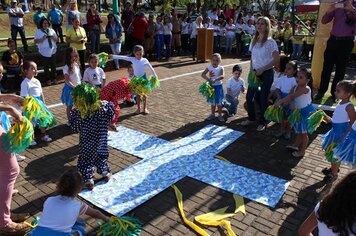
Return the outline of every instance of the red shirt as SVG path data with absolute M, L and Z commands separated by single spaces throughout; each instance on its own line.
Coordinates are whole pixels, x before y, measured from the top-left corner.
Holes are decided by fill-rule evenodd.
M 144 41 L 145 38 L 144 35 L 148 27 L 148 23 L 144 17 L 137 17 L 133 20 L 132 24 L 133 30 L 132 37 L 141 41 Z
M 100 25 L 102 22 L 102 20 L 99 15 L 93 15 L 92 13 L 88 12 L 86 15 L 88 27 L 88 30 L 91 31 L 93 29 L 94 25 L 99 25 L 99 28 L 97 30 L 101 31 L 100 30 Z
M 129 83 L 127 78 L 123 78 L 111 82 L 109 83 L 104 87 L 100 90 L 100 100 L 105 100 L 111 102 L 116 106 L 118 105 L 118 101 L 125 98 L 129 101 L 131 101 L 131 95 L 129 91 L 128 92 L 128 87 Z

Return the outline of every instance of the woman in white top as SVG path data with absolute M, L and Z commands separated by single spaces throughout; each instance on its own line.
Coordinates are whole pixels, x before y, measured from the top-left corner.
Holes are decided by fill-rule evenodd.
M 260 17 L 257 21 L 257 29 L 253 39 L 250 46 L 251 56 L 251 66 L 250 71 L 254 70 L 261 83 L 260 89 L 258 88 L 254 88 L 249 86 L 246 97 L 248 110 L 248 120 L 242 122 L 242 126 L 247 126 L 252 123 L 256 122 L 256 116 L 255 111 L 254 100 L 256 95 L 259 94 L 260 111 L 259 124 L 257 131 L 261 131 L 265 130 L 266 125 L 266 121 L 264 117 L 265 112 L 268 104 L 268 98 L 271 86 L 273 82 L 273 68 L 275 64 L 279 61 L 279 52 L 277 44 L 270 36 L 270 20 L 266 17 Z
M 162 56 L 162 54 L 164 43 L 164 33 L 162 21 L 162 17 L 161 16 L 157 16 L 155 26 L 155 40 L 156 54 L 157 60 L 161 60 Z
M 185 17 L 187 18 L 184 18 L 181 24 L 182 31 L 181 34 L 182 49 L 187 52 L 190 51 L 189 41 L 191 30 L 190 31 L 191 26 L 190 19 L 191 21 L 190 17 Z
M 244 24 L 243 30 L 246 34 L 253 35 L 254 35 L 256 29 L 254 25 L 253 24 L 253 20 L 248 20 L 248 23 L 246 24 Z
M 195 55 L 197 47 L 197 29 L 203 28 L 203 23 L 202 25 L 203 20 L 204 19 L 200 16 L 196 18 L 195 22 L 192 23 L 191 41 L 192 47 L 192 55 L 194 61 L 195 59 Z
M 316 227 L 318 227 L 319 235 L 322 236 L 340 236 L 356 235 L 356 223 L 355 219 L 356 205 L 356 171 L 353 171 L 337 184 L 331 193 L 330 193 L 319 203 L 317 205 L 314 210 L 304 222 L 299 229 L 299 236 L 312 236 L 312 233 Z
M 164 17 L 163 27 L 164 37 L 164 41 L 166 53 L 166 60 L 168 61 L 171 55 L 171 49 L 172 33 L 172 29 L 173 27 L 170 18 L 167 16 Z
M 234 40 L 235 36 L 235 25 L 233 24 L 233 20 L 231 17 L 228 21 L 228 23 L 225 27 L 226 31 L 226 39 L 225 54 L 230 54 L 232 50 L 232 44 Z
M 47 85 L 51 85 L 53 81 L 56 84 L 56 55 L 57 47 L 56 43 L 58 42 L 58 37 L 54 30 L 50 28 L 49 29 L 50 23 L 48 19 L 45 18 L 40 21 L 40 28 L 36 31 L 34 39 L 35 43 L 38 47 L 40 55 L 41 55 L 41 59 L 43 63 L 45 75 Z M 51 67 L 51 72 L 50 74 L 49 67 Z
M 237 54 L 240 54 L 242 51 L 242 34 L 244 30 L 245 25 L 242 17 L 241 17 L 237 19 L 237 22 L 235 26 L 235 34 L 236 40 Z

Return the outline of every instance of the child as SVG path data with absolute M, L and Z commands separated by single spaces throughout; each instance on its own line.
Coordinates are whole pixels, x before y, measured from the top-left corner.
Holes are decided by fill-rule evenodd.
M 85 224 L 79 217 L 86 215 L 104 221 L 108 221 L 109 217 L 106 216 L 99 211 L 92 208 L 86 204 L 75 198 L 82 189 L 83 186 L 81 174 L 77 172 L 69 171 L 62 175 L 57 184 L 57 191 L 58 195 L 50 197 L 45 201 L 43 209 L 38 225 L 29 235 L 31 236 L 54 235 L 58 236 L 81 235 L 85 235 Z
M 40 81 L 34 77 L 37 75 L 37 66 L 35 62 L 31 61 L 25 61 L 23 65 L 23 72 L 25 77 L 22 83 L 21 82 L 21 87 L 20 96 L 24 97 L 31 96 L 32 96 L 40 100 L 45 104 L 45 100 L 44 96 L 42 92 L 42 87 Z M 46 133 L 46 128 L 40 128 L 41 134 L 41 140 L 45 142 L 50 142 L 53 140 Z M 31 141 L 31 146 L 37 145 L 36 141 L 33 139 L 32 143 Z M 36 125 L 35 123 L 34 126 Z
M 135 76 L 134 74 L 134 70 L 131 64 L 127 67 L 128 77 L 129 81 L 131 79 Z
M 70 113 L 70 125 L 74 132 L 79 132 L 80 146 L 80 152 L 77 167 L 82 176 L 86 188 L 93 189 L 94 185 L 93 177 L 95 166 L 98 173 L 104 177 L 104 179 L 109 180 L 110 176 L 110 168 L 107 162 L 109 155 L 107 140 L 108 138 L 108 129 L 115 113 L 115 109 L 113 104 L 108 102 L 99 100 L 99 96 L 98 89 L 88 84 L 81 84 L 74 88 L 73 92 L 72 92 L 74 108 Z
M 131 100 L 131 95 L 128 89 L 128 85 L 129 85 L 127 77 L 110 82 L 104 87 L 100 90 L 100 99 L 103 100 L 114 103 L 115 109 L 115 114 L 114 118 L 109 126 L 110 130 L 117 131 L 115 125 L 118 120 L 120 111 L 119 103 L 119 100 L 126 98 L 126 101 L 130 102 Z
M 349 131 L 345 138 L 341 141 L 333 151 L 335 156 L 339 161 L 347 164 L 351 164 L 355 169 L 356 165 L 356 121 L 355 121 L 352 126 L 351 131 Z
M 298 158 L 303 157 L 309 141 L 308 132 L 307 118 L 316 111 L 316 110 L 311 103 L 312 102 L 311 95 L 311 90 L 308 84 L 312 79 L 311 73 L 309 69 L 301 68 L 297 73 L 297 87 L 293 88 L 291 92 L 288 96 L 283 99 L 278 100 L 276 104 L 278 106 L 285 104 L 289 104 L 293 101 L 296 108 L 300 110 L 302 116 L 301 121 L 294 124 L 294 129 L 297 136 L 295 141 L 293 145 L 288 145 L 287 148 L 293 150 L 292 156 Z
M 280 78 L 276 85 L 276 89 L 275 93 L 278 100 L 282 99 L 288 96 L 292 88 L 293 88 L 297 85 L 295 76 L 297 72 L 297 63 L 294 61 L 290 61 L 292 62 L 287 63 L 285 70 L 285 75 Z M 291 128 L 287 121 L 288 114 L 289 116 L 291 112 L 289 105 L 285 105 L 284 108 L 284 115 L 281 127 L 281 131 L 275 136 L 278 138 L 283 137 L 288 140 L 291 138 Z
M 227 82 L 226 89 L 227 87 L 227 92 L 225 96 L 226 101 L 231 104 L 224 103 L 224 107 L 227 108 L 229 117 L 230 116 L 234 116 L 236 114 L 238 103 L 239 105 L 238 97 L 241 91 L 242 92 L 244 93 L 245 89 L 244 80 L 240 77 L 242 72 L 242 67 L 239 65 L 235 65 L 232 70 L 233 74 L 233 75 Z
M 356 113 L 353 105 L 350 100 L 350 97 L 354 94 L 355 90 L 355 82 L 346 80 L 338 82 L 336 89 L 336 93 L 335 94 L 336 98 L 341 100 L 339 104 L 337 105 L 333 114 L 332 120 L 332 129 L 322 137 L 322 149 L 327 150 L 330 145 L 336 144 L 340 142 L 346 135 L 351 128 L 351 126 L 354 122 L 356 118 Z M 325 175 L 324 181 L 328 181 L 335 180 L 337 177 L 340 165 L 340 162 L 336 159 L 334 157 L 333 153 L 326 156 L 326 160 L 331 163 L 331 168 L 322 170 Z
M 80 68 L 78 62 L 79 55 L 75 47 L 70 47 L 66 49 L 65 61 L 65 65 L 63 69 L 63 73 L 65 81 L 65 84 L 63 88 L 61 96 L 61 100 L 64 105 L 66 105 L 66 112 L 68 121 L 67 125 L 70 126 L 69 122 L 70 112 L 73 106 L 73 102 L 72 98 L 71 93 L 76 86 L 80 84 L 81 84 L 81 73 Z
M 224 119 L 222 115 L 222 104 L 224 97 L 223 85 L 222 81 L 224 78 L 224 70 L 222 66 L 220 66 L 221 60 L 221 55 L 217 53 L 214 53 L 212 57 L 211 64 L 209 67 L 205 69 L 201 75 L 201 77 L 207 81 L 213 86 L 214 90 L 214 98 L 212 99 L 208 99 L 207 101 L 211 106 L 211 113 L 207 118 L 208 121 L 215 119 L 215 113 L 216 105 L 218 108 L 218 120 L 224 123 Z M 208 72 L 210 74 L 207 76 Z
M 299 236 L 310 236 L 316 227 L 318 227 L 319 235 L 329 236 L 344 235 L 355 235 L 356 233 L 355 209 L 356 203 L 356 171 L 350 173 L 336 185 L 332 192 L 328 194 L 325 198 L 316 205 L 315 209 L 304 222 L 299 229 Z
M 289 59 L 288 57 L 284 55 L 280 55 L 280 59 L 277 63 L 274 68 L 274 77 L 273 84 L 272 84 L 270 92 L 271 92 L 270 97 L 270 98 L 275 95 L 276 85 L 281 77 L 284 75 L 285 70 L 286 66 L 289 61 Z
M 98 88 L 101 88 L 105 86 L 106 80 L 105 71 L 104 73 L 103 69 L 98 66 L 99 64 L 99 57 L 95 54 L 91 54 L 89 57 L 89 65 L 91 65 L 87 68 L 86 69 L 83 76 L 83 81 L 92 85 Z
M 131 94 L 131 101 L 129 101 L 126 99 L 125 98 L 124 102 L 127 106 L 131 106 L 130 107 L 135 105 L 136 103 L 136 95 L 132 93 Z M 128 73 L 128 77 L 127 75 L 128 80 L 132 79 L 134 76 L 134 71 L 132 65 L 130 64 L 127 69 Z
M 111 58 L 114 59 L 129 61 L 133 64 L 132 65 L 134 72 L 134 76 L 137 77 L 142 77 L 148 80 L 147 75 L 146 77 L 145 67 L 149 67 L 148 68 L 153 76 L 157 78 L 157 75 L 152 66 L 146 58 L 143 58 L 144 52 L 144 50 L 142 46 L 138 45 L 136 45 L 133 50 L 134 57 L 125 56 L 117 55 L 112 55 Z M 136 114 L 142 113 L 141 112 L 141 96 L 137 95 L 136 97 L 137 109 Z M 143 108 L 144 114 L 149 114 L 149 112 L 147 108 L 147 97 L 143 95 Z

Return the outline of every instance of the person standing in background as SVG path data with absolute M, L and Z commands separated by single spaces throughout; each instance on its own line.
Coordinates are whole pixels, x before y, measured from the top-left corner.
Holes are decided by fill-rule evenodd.
M 21 37 L 21 39 L 24 49 L 25 52 L 29 52 L 23 22 L 24 13 L 21 8 L 17 6 L 17 0 L 11 0 L 11 5 L 7 8 L 7 12 L 9 16 L 9 19 L 11 27 L 11 37 L 15 42 L 16 43 L 17 34 L 19 33 Z
M 126 8 L 122 11 L 121 24 L 124 30 L 125 36 L 125 49 L 127 52 L 131 52 L 133 45 L 134 45 L 132 41 L 133 41 L 131 36 L 129 30 L 128 30 L 133 20 L 135 15 L 132 9 L 132 6 L 130 2 L 126 2 L 125 7 Z
M 66 10 L 66 26 L 67 32 L 69 28 L 73 26 L 73 23 L 74 19 L 78 19 L 81 20 L 81 16 L 79 11 L 76 8 L 76 0 L 71 0 L 70 3 L 69 7 Z
M 180 56 L 181 44 L 181 33 L 182 29 L 181 26 L 181 22 L 180 17 L 178 17 L 176 12 L 173 9 L 172 14 L 171 22 L 172 24 L 172 56 L 176 50 L 177 56 Z
M 47 17 L 49 19 L 53 29 L 59 37 L 60 39 L 60 43 L 64 43 L 62 27 L 63 19 L 63 14 L 61 10 L 56 8 L 56 6 L 55 4 L 51 4 L 51 10 L 48 12 Z
M 91 53 L 99 53 L 100 41 L 101 26 L 102 20 L 100 15 L 96 8 L 96 4 L 92 3 L 91 5 L 90 3 L 90 10 L 86 15 L 87 22 L 88 26 L 88 30 L 90 39 L 91 47 Z
M 42 12 L 42 8 L 40 7 L 36 7 L 36 11 L 37 11 L 33 16 L 33 20 L 35 24 L 37 27 L 37 29 L 40 29 L 41 28 L 40 24 L 41 20 L 46 18 L 45 14 Z

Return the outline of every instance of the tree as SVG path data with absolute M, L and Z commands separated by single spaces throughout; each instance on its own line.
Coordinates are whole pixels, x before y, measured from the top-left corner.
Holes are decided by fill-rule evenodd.
M 276 8 L 278 12 L 278 19 L 280 20 L 284 18 L 284 15 L 291 5 L 291 0 L 279 0 L 276 4 Z

